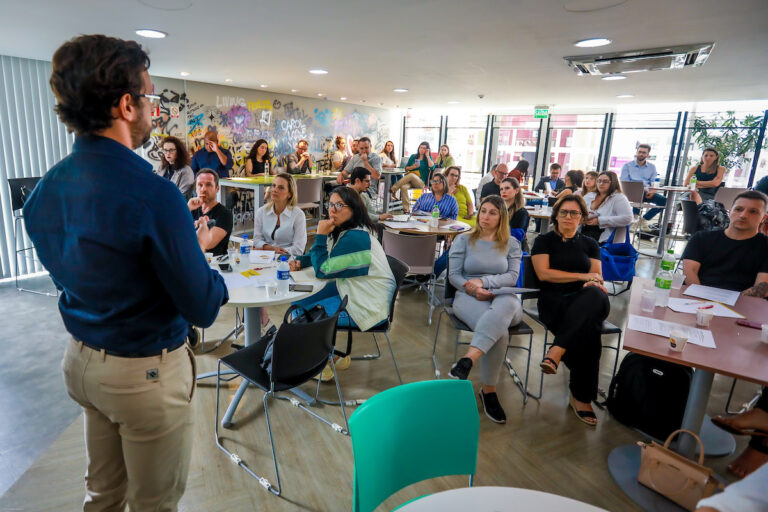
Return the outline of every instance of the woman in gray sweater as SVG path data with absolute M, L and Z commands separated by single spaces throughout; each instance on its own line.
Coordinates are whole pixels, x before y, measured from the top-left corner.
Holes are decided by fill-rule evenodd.
M 509 326 L 518 324 L 522 317 L 521 300 L 513 293 L 505 293 L 505 288 L 515 287 L 518 279 L 522 253 L 519 242 L 510 236 L 507 208 L 503 200 L 498 195 L 491 195 L 482 200 L 478 213 L 478 221 L 470 233 L 459 235 L 452 245 L 449 260 L 449 281 L 457 290 L 453 305 L 454 314 L 475 332 L 467 353 L 454 364 L 448 375 L 453 378 L 467 379 L 472 366 L 480 359 L 483 386 L 480 395 L 486 415 L 494 422 L 505 423 L 506 417 L 496 394 L 496 385 L 506 352 Z

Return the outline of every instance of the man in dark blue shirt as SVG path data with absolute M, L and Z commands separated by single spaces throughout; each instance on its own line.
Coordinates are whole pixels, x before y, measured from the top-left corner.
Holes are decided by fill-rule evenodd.
M 98 35 L 77 37 L 61 46 L 53 56 L 51 85 L 58 102 L 55 109 L 66 126 L 77 135 L 72 153 L 48 171 L 24 206 L 25 225 L 41 260 L 62 293 L 58 304 L 66 329 L 72 336 L 62 364 L 68 393 L 84 409 L 87 461 L 85 510 L 121 510 L 127 505 L 132 510 L 175 510 L 186 485 L 192 442 L 192 397 L 195 385 L 194 356 L 185 343 L 188 323 L 209 327 L 228 298 L 223 278 L 209 268 L 200 249 L 189 209 L 173 183 L 154 174 L 151 165 L 132 151 L 147 141 L 151 132 L 151 106 L 158 101 L 147 71 L 150 59 L 137 43 Z
M 215 170 L 218 174 L 220 178 L 229 178 L 231 170 L 233 166 L 233 159 L 230 151 L 219 146 L 217 133 L 211 130 L 205 133 L 204 138 L 204 147 L 195 152 L 191 161 L 191 168 L 196 174 L 199 170 L 207 168 Z

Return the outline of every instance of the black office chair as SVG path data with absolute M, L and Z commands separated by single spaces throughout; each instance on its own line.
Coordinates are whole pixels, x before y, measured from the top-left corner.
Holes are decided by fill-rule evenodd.
M 615 376 L 621 345 L 621 340 L 622 332 L 621 328 L 605 320 L 602 325 L 601 336 L 614 334 L 618 335 L 616 346 L 610 345 L 602 345 L 603 348 L 614 350 L 616 352 L 611 376 Z M 545 329 L 543 353 L 545 356 L 552 343 L 548 342 L 549 331 L 540 318 L 537 305 L 536 307 L 523 308 L 523 312 Z M 537 289 L 540 288 L 540 281 L 532 265 L 525 265 L 524 286 Z M 543 371 L 540 376 L 540 386 L 538 394 L 528 393 L 532 398 L 539 400 L 543 394 Z M 538 292 L 528 294 L 527 298 L 538 298 Z M 603 389 L 599 389 L 599 393 L 605 400 L 607 396 Z
M 505 356 L 505 364 L 511 376 L 523 395 L 523 402 L 526 403 L 529 395 L 527 389 L 534 330 L 522 320 L 518 325 L 510 326 L 508 332 L 508 341 Z M 459 340 L 460 331 L 473 332 L 471 328 L 458 318 L 453 312 L 452 303 L 456 293 L 456 289 L 446 277 L 444 292 L 444 299 L 438 321 L 433 346 L 432 359 L 436 378 L 440 378 L 440 372 L 438 368 L 437 353 L 437 341 L 443 314 L 447 316 L 456 331 L 453 362 L 457 360 L 459 345 L 469 345 L 469 342 L 463 342 Z M 527 352 L 526 372 L 524 382 L 519 377 L 506 353 L 510 348 L 523 350 Z M 512 336 L 529 335 L 528 347 L 510 344 L 512 337 Z M 523 261 L 523 267 L 530 267 L 530 256 L 525 255 Z M 536 295 L 534 291 L 521 294 L 521 298 L 528 298 Z
M 683 233 L 691 236 L 699 230 L 698 215 L 697 204 L 692 200 L 681 200 L 680 202 L 683 214 Z
M 397 376 L 400 384 L 404 383 L 401 376 L 389 337 L 389 333 L 394 319 L 395 304 L 402 284 L 409 269 L 408 265 L 393 257 L 387 255 L 387 259 L 395 280 L 396 287 L 391 300 L 389 312 L 387 320 L 378 325 L 364 332 L 372 334 L 375 345 L 377 350 L 377 354 L 368 354 L 361 356 L 352 357 L 352 360 L 366 360 L 379 359 L 381 355 L 380 347 L 376 338 L 377 333 L 384 335 L 387 342 Z M 352 349 L 353 333 L 361 333 L 362 331 L 357 327 L 348 327 L 340 326 L 339 330 L 346 331 L 348 335 L 347 340 L 347 345 L 344 351 L 334 350 L 335 354 L 341 357 L 345 357 L 351 354 Z M 320 400 L 323 403 L 330 405 L 338 405 L 337 403 Z M 365 400 L 356 400 L 356 402 L 362 403 Z
M 261 362 L 267 347 L 267 341 L 260 341 L 218 360 L 216 394 L 215 437 L 217 446 L 228 455 L 232 462 L 240 466 L 270 492 L 279 496 L 281 492 L 280 478 L 268 407 L 268 398 L 275 398 L 288 401 L 330 426 L 343 435 L 348 435 L 349 428 L 341 392 L 333 360 L 333 356 L 338 318 L 348 302 L 345 296 L 339 309 L 333 316 L 311 323 L 283 323 L 277 333 L 273 345 L 271 374 L 261 367 Z M 219 432 L 219 401 L 222 364 L 235 372 L 235 377 L 240 376 L 264 392 L 263 402 L 277 481 L 276 487 L 248 467 L 238 455 L 223 446 Z M 344 426 L 332 422 L 314 412 L 296 398 L 283 396 L 276 394 L 292 389 L 309 381 L 324 369 L 326 364 L 331 364 L 344 422 Z M 318 381 L 315 399 L 319 393 L 320 381 Z
M 11 202 L 11 207 L 13 211 L 14 227 L 14 248 L 15 254 L 14 269 L 15 285 L 18 291 L 27 292 L 42 295 L 56 297 L 58 296 L 58 289 L 54 288 L 55 292 L 43 292 L 36 290 L 23 288 L 19 286 L 19 254 L 34 250 L 34 246 L 25 247 L 19 248 L 19 238 L 23 244 L 23 230 L 19 229 L 23 221 L 23 217 L 22 210 L 29 196 L 42 178 L 40 177 L 26 177 L 24 178 L 9 178 L 8 182 L 10 190 Z M 38 261 L 34 256 L 25 256 L 33 261 Z

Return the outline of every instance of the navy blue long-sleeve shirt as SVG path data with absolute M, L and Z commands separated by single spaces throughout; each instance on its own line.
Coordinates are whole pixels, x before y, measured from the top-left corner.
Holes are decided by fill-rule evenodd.
M 216 152 L 209 152 L 204 148 L 195 152 L 192 157 L 190 165 L 195 174 L 201 169 L 208 168 L 217 172 L 220 178 L 229 178 L 231 169 L 233 168 L 233 158 L 229 149 L 220 148 L 226 159 L 226 163 L 222 164 Z
M 72 153 L 48 171 L 26 202 L 24 212 L 26 228 L 41 261 L 62 293 L 59 308 L 66 328 L 75 338 L 91 345 L 120 353 L 149 352 L 177 345 L 185 339 L 189 323 L 205 327 L 213 323 L 221 306 L 229 299 L 222 276 L 209 268 L 199 247 L 190 211 L 173 183 L 154 174 L 150 164 L 121 144 L 109 138 L 87 135 L 77 137 Z

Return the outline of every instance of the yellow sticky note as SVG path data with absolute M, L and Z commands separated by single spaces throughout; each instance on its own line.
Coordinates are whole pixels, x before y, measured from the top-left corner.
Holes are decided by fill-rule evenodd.
M 242 275 L 247 278 L 258 276 L 261 274 L 255 270 L 248 270 L 240 273 Z

